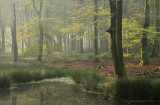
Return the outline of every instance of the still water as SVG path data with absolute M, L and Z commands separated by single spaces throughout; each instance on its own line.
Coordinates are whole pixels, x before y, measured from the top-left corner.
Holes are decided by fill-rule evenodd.
M 109 102 L 105 102 L 105 101 L 101 95 L 90 93 L 84 92 L 83 89 L 76 85 L 72 79 L 68 78 L 60 78 L 58 79 L 51 79 L 45 80 L 38 82 L 33 82 L 25 84 L 14 84 L 11 88 L 11 89 L 7 91 L 1 90 L 0 93 L 0 105 L 160 105 L 160 104 L 154 103 L 127 103 Z
M 105 105 L 105 101 L 103 100 L 102 96 L 95 94 L 87 93 L 83 91 L 82 90 L 79 86 L 75 85 L 73 81 L 69 78 L 62 78 L 58 79 L 46 80 L 39 82 L 34 82 L 26 84 L 19 84 L 11 87 L 10 91 L 1 91 L 0 96 L 0 105 Z

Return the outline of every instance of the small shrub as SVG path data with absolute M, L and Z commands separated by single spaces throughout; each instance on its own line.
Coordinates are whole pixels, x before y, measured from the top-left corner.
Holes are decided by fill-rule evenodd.
M 1 73 L 0 78 L 0 88 L 2 89 L 6 89 L 10 88 L 11 82 L 9 75 L 2 75 Z
M 29 82 L 33 80 L 31 73 L 28 71 L 18 70 L 11 73 L 11 79 L 14 81 L 12 82 L 20 83 L 24 83 Z
M 32 71 L 32 76 L 34 81 L 38 81 L 44 79 L 44 77 L 41 71 L 34 71 L 33 73 Z

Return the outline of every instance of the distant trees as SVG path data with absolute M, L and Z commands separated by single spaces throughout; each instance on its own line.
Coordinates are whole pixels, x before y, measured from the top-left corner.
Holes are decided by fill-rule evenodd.
M 106 31 L 110 33 L 111 41 L 111 49 L 112 57 L 114 65 L 115 70 L 116 72 L 116 76 L 119 78 L 126 78 L 127 74 L 126 76 L 125 64 L 124 66 L 123 56 L 122 41 L 122 4 L 123 4 L 122 0 L 110 0 L 110 4 L 111 18 L 111 25 L 109 29 L 107 30 Z
M 52 55 L 56 52 L 63 53 L 75 53 L 82 54 L 86 53 L 93 54 L 89 57 L 93 59 L 97 63 L 103 56 L 105 60 L 106 53 L 110 53 L 110 42 L 111 44 L 111 51 L 115 67 L 116 73 L 120 78 L 126 75 L 124 66 L 123 61 L 123 56 L 122 43 L 125 52 L 127 56 L 141 53 L 142 57 L 141 65 L 147 65 L 149 60 L 148 56 L 151 52 L 152 57 L 157 57 L 158 53 L 159 45 L 159 34 L 160 30 L 159 21 L 159 0 L 124 0 L 124 6 L 122 6 L 122 0 L 109 0 L 110 2 L 109 4 L 108 0 L 13 0 L 16 4 L 16 18 L 17 42 L 17 49 L 20 55 L 25 56 L 36 56 L 41 63 L 43 56 L 41 55 L 48 55 L 44 57 L 48 57 Z M 13 9 L 7 4 L 12 4 L 12 1 L 6 0 L 1 0 L 2 8 L 0 12 L 0 38 L 0 49 L 2 53 L 6 52 L 10 53 L 12 43 L 13 46 L 15 42 L 11 43 L 10 29 L 12 22 L 10 21 L 13 16 L 8 16 Z M 155 13 L 155 23 L 151 17 L 150 22 L 149 20 L 149 10 L 151 14 L 150 14 L 153 18 L 153 13 Z M 144 15 L 143 8 L 146 3 L 146 11 Z M 155 12 L 152 11 L 154 10 L 152 4 L 155 4 Z M 15 25 L 12 29 L 12 36 L 14 32 Z M 109 31 L 105 33 L 105 29 L 111 26 L 107 31 Z M 124 11 L 123 14 L 124 19 L 122 16 L 122 10 Z M 110 32 L 111 39 L 108 38 Z M 145 19 L 145 25 L 144 22 L 144 17 Z M 147 45 L 147 40 L 149 44 Z M 149 48 L 149 51 L 146 50 Z M 149 27 L 149 23 L 151 23 Z M 14 52 L 14 46 L 13 49 Z

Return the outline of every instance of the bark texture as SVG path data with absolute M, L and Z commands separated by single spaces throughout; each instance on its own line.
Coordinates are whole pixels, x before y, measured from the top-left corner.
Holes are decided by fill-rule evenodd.
M 147 37 L 148 32 L 145 30 L 144 30 L 142 35 L 141 42 L 141 61 L 140 65 L 145 66 L 143 65 L 148 65 L 149 63 L 148 49 L 147 42 L 148 38 Z M 148 29 L 150 21 L 150 7 L 149 0 L 145 0 L 145 16 L 144 29 Z
M 94 49 L 95 57 L 95 61 L 93 62 L 98 63 L 99 62 L 98 53 L 98 0 L 94 0 L 95 4 L 95 8 L 94 12 L 95 10 L 94 21 Z
M 160 26 L 159 13 L 159 8 L 160 10 L 159 5 L 159 0 L 155 0 L 155 16 L 156 30 L 157 33 L 154 39 L 154 43 L 151 57 L 158 57 L 159 44 L 160 42 L 158 38 L 160 37 Z
M 123 60 L 123 56 L 122 41 L 122 5 L 123 1 L 121 0 L 110 0 L 110 4 L 111 16 L 111 27 L 106 31 L 110 33 L 111 39 L 111 49 L 112 57 L 117 78 L 125 78 L 127 77 L 125 68 Z
M 12 40 L 13 52 L 14 58 L 14 62 L 18 61 L 18 51 L 17 44 L 16 31 L 16 13 L 15 4 L 13 4 L 13 20 L 12 33 Z
M 43 50 L 43 46 L 44 34 L 42 24 L 40 21 L 41 17 L 43 4 L 43 0 L 40 0 L 40 6 L 39 10 L 37 9 L 35 4 L 35 0 L 33 0 L 33 6 L 36 13 L 38 17 L 38 23 L 40 35 L 39 40 L 39 48 L 38 57 L 38 61 L 41 62 L 42 60 Z

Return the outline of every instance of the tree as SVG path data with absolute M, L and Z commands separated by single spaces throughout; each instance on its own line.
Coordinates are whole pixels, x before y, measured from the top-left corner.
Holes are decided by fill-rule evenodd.
M 35 0 L 33 0 L 33 7 L 38 17 L 38 23 L 40 35 L 39 40 L 39 47 L 38 60 L 40 63 L 42 61 L 43 47 L 43 38 L 44 36 L 43 29 L 42 25 L 40 21 L 41 17 L 43 4 L 43 0 L 40 0 L 40 7 L 38 11 L 35 4 Z
M 149 3 L 150 0 L 145 0 L 145 18 L 144 27 L 143 25 L 144 30 L 142 34 L 141 41 L 141 61 L 140 65 L 145 66 L 143 65 L 148 65 L 149 63 L 148 48 L 147 43 L 148 37 L 147 39 L 147 34 L 148 34 L 146 30 L 148 29 L 150 21 L 150 3 L 149 5 L 150 1 Z
M 1 30 L 2 42 L 2 54 L 6 53 L 5 52 L 5 28 L 4 21 L 2 17 L 1 10 L 0 13 L 0 26 Z
M 17 44 L 16 31 L 16 16 L 15 3 L 13 5 L 13 20 L 12 33 L 12 43 L 14 56 L 14 61 L 15 63 L 18 59 L 18 51 Z
M 106 31 L 110 33 L 111 39 L 111 49 L 112 57 L 114 65 L 115 70 L 116 72 L 116 76 L 119 78 L 126 78 L 127 76 L 123 60 L 123 56 L 122 41 L 122 2 L 123 4 L 122 0 L 110 0 L 110 4 L 111 18 L 111 25 L 109 29 L 107 30 Z
M 159 2 L 160 4 L 159 0 L 155 0 L 154 3 L 155 1 L 155 19 L 156 29 L 156 33 L 157 31 L 155 38 L 154 39 L 154 43 L 151 57 L 158 57 L 159 41 L 158 37 L 160 37 L 160 32 L 159 34 L 160 30 L 160 26 L 159 13 L 159 8 L 160 10 L 159 6 Z
M 95 61 L 93 62 L 98 63 L 99 62 L 98 53 L 98 0 L 94 0 L 95 5 L 95 9 L 94 12 L 95 10 L 94 21 L 94 45 L 95 57 Z

